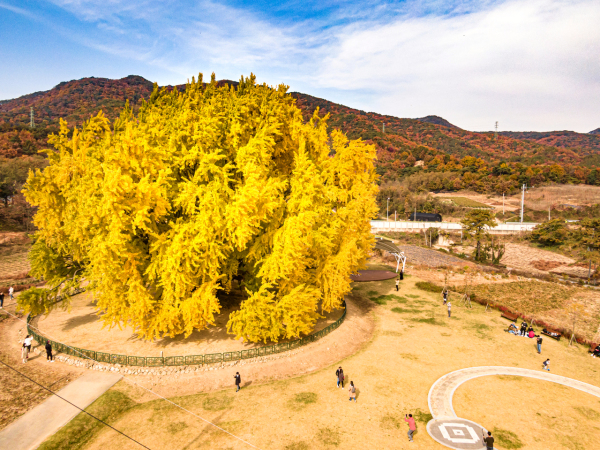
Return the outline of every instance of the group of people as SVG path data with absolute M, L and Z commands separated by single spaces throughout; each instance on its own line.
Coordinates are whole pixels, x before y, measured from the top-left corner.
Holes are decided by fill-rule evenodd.
M 508 332 L 515 335 L 532 338 L 535 338 L 536 336 L 535 332 L 532 326 L 528 327 L 527 323 L 523 321 L 519 330 L 516 326 L 516 325 L 511 323 L 508 329 Z
M 32 336 L 28 334 L 23 341 L 21 350 L 22 354 L 22 362 L 27 364 L 31 349 L 33 340 Z M 47 362 L 54 362 L 53 350 L 49 340 L 46 340 L 45 348 L 47 357 Z
M 600 357 L 600 344 L 599 344 L 593 349 L 592 350 L 592 357 Z
M 13 299 L 14 301 L 14 287 L 12 286 L 10 286 L 8 290 L 8 294 L 12 302 Z M 0 309 L 3 309 L 4 296 L 4 292 L 0 292 Z
M 339 389 L 341 385 L 342 388 L 344 388 L 344 384 L 345 376 L 342 367 L 341 366 L 335 371 L 337 386 Z M 354 400 L 356 403 L 356 388 L 353 382 L 354 381 L 350 381 L 349 392 L 349 401 L 350 401 Z
M 524 320 L 521 325 L 520 329 L 517 328 L 515 324 L 511 323 L 507 331 L 512 334 L 519 336 L 522 336 L 530 338 L 537 338 L 536 343 L 537 350 L 538 354 L 541 354 L 541 348 L 543 339 L 540 335 L 536 335 L 534 330 L 532 326 L 527 327 L 529 326 Z

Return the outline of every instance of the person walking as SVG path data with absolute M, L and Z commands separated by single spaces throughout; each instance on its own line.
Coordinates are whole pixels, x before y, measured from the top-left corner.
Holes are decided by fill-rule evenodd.
M 411 413 L 407 416 L 406 414 L 404 421 L 408 423 L 409 426 L 409 430 L 407 434 L 408 434 L 409 442 L 413 442 L 413 435 L 416 430 L 416 426 L 415 421 Z
M 14 300 L 14 296 L 13 295 L 14 291 L 14 287 L 12 286 L 10 286 L 8 291 L 10 299 L 12 300 L 10 301 Z
M 354 399 L 355 403 L 356 401 L 356 389 L 354 385 L 353 381 L 350 382 L 349 391 L 349 401 L 351 401 Z
M 0 292 L 0 309 L 3 309 L 4 295 L 4 293 L 2 292 Z
M 235 376 L 234 374 L 236 389 L 236 393 L 241 389 L 240 384 L 241 386 L 241 377 L 239 373 L 240 372 L 236 372 Z
M 449 291 L 445 290 L 443 292 L 443 305 L 446 305 L 448 300 L 448 292 Z
M 337 387 L 340 388 L 340 383 L 342 388 L 344 387 L 344 373 L 342 368 L 341 366 L 337 369 L 336 373 L 337 383 Z
M 451 317 L 451 304 L 449 301 L 447 304 L 448 313 L 448 317 Z
M 399 291 L 399 282 L 400 282 L 399 278 L 396 278 L 395 282 L 396 290 L 397 291 Z
M 550 371 L 549 367 L 550 361 L 548 358 L 545 362 L 544 360 L 543 366 L 543 370 L 545 370 Z
M 28 362 L 28 357 L 29 353 L 31 350 L 32 341 L 32 337 L 29 336 L 31 335 L 27 335 L 23 342 L 23 348 L 22 352 L 23 362 L 24 363 Z
M 486 450 L 494 450 L 494 445 L 493 447 L 494 441 L 494 439 L 491 433 L 491 432 L 488 431 L 488 436 L 483 438 L 483 443 L 486 447 Z
M 541 354 L 541 348 L 542 342 L 543 340 L 541 336 L 537 336 L 537 348 L 538 354 Z
M 50 340 L 47 340 L 45 346 L 45 348 L 47 356 L 47 361 L 53 363 L 54 361 L 54 359 L 52 353 L 52 347 L 49 341 Z

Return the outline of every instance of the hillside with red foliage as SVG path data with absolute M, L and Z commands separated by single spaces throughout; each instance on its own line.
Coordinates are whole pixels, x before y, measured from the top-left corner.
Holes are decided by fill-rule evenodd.
M 571 131 L 554 131 L 550 132 L 502 132 L 499 134 L 515 139 L 521 139 L 531 140 L 541 144 L 557 147 L 570 148 L 578 148 L 596 151 L 600 151 L 600 130 L 597 134 L 593 131 L 589 133 L 579 133 Z
M 153 84 L 142 77 L 133 75 L 117 80 L 93 77 L 61 83 L 49 91 L 38 92 L 10 100 L 0 101 L 0 120 L 5 130 L 7 126 L 28 126 L 30 122 L 30 107 L 34 106 L 35 126 L 39 128 L 56 127 L 61 117 L 71 126 L 80 124 L 102 110 L 105 115 L 111 119 L 118 117 L 120 111 L 128 99 L 132 109 L 136 110 L 141 99 L 147 99 L 152 92 Z
M 541 164 L 549 161 L 567 164 L 586 164 L 586 157 L 590 155 L 600 155 L 600 148 L 587 146 L 581 147 L 554 146 L 529 139 L 513 138 L 500 133 L 496 139 L 493 132 L 482 133 L 463 130 L 436 116 L 428 116 L 422 119 L 403 119 L 355 109 L 304 94 L 292 93 L 307 119 L 318 106 L 321 115 L 331 113 L 330 126 L 341 129 L 352 138 L 360 137 L 374 142 L 380 150 L 379 154 L 380 158 L 387 159 L 399 152 L 411 152 L 418 147 L 434 150 L 459 158 L 471 156 L 493 163 L 498 161 L 519 162 L 526 164 Z M 385 122 L 385 132 L 382 130 Z M 592 139 L 598 138 L 590 135 Z
M 377 170 L 383 182 L 398 180 L 419 172 L 453 173 L 436 179 L 445 179 L 445 184 L 430 189 L 456 189 L 461 186 L 481 191 L 515 189 L 523 182 L 541 183 L 545 181 L 600 184 L 600 135 L 569 132 L 535 133 L 511 133 L 473 132 L 462 129 L 437 116 L 429 116 L 418 119 L 406 119 L 359 110 L 301 93 L 292 93 L 307 120 L 318 107 L 320 115 L 330 114 L 329 127 L 340 129 L 352 139 L 361 138 L 376 145 L 378 151 Z M 110 119 L 116 118 L 127 101 L 135 112 L 143 100 L 149 98 L 154 87 L 151 82 L 139 76 L 130 76 L 117 80 L 102 78 L 87 78 L 61 83 L 50 90 L 0 102 L 0 157 L 9 158 L 33 154 L 45 146 L 48 133 L 57 131 L 60 118 L 64 118 L 70 127 L 78 126 L 101 110 Z M 34 107 L 36 127 L 28 128 L 30 107 Z M 222 80 L 218 84 L 238 85 L 234 81 Z M 185 89 L 185 85 L 178 85 L 179 90 Z

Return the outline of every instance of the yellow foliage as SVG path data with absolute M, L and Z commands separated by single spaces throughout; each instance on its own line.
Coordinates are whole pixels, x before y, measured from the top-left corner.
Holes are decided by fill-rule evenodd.
M 283 84 L 276 89 L 256 84 L 254 76 L 242 80 L 237 88 L 217 85 L 213 77 L 208 85 L 200 78 L 187 84 L 184 92 L 156 89 L 135 118 L 128 107 L 112 125 L 100 112 L 71 136 L 64 121 L 59 134 L 51 137 L 50 166 L 31 175 L 24 190 L 27 199 L 39 208 L 34 220 L 39 230 L 32 254 L 32 270 L 56 287 L 67 281 L 88 281 L 108 326 L 127 322 L 148 339 L 190 332 L 210 326 L 221 309 L 217 292 L 230 290 L 234 278 L 241 280 L 249 296 L 231 316 L 227 328 L 237 336 L 253 341 L 294 337 L 311 331 L 320 312 L 340 308 L 345 294 L 350 291 L 350 274 L 363 265 L 372 242 L 369 220 L 376 215 L 375 148 L 360 141 L 349 141 L 340 131 L 327 132 L 327 118 L 319 118 L 317 112 L 307 124 Z

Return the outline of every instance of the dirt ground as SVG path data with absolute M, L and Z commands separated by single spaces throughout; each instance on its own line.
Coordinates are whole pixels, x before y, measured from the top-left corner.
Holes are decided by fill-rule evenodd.
M 543 359 L 551 358 L 552 372 L 596 385 L 600 384 L 600 361 L 589 357 L 586 348 L 545 339 L 541 356 L 536 353 L 533 340 L 509 335 L 503 331 L 507 324 L 498 311 L 486 312 L 479 304 L 470 310 L 454 305 L 452 319 L 448 317 L 438 295 L 418 290 L 414 284 L 420 279 L 409 272 L 396 296 L 394 280 L 355 284 L 352 297 L 365 305 L 355 311 L 366 319 L 365 323 L 345 322 L 353 328 L 375 323 L 375 334 L 366 344 L 357 346 L 350 356 L 324 360 L 316 353 L 302 352 L 286 362 L 296 376 L 280 379 L 270 379 L 268 365 L 263 365 L 263 378 L 257 379 L 257 366 L 238 366 L 215 373 L 192 374 L 160 379 L 161 391 L 190 412 L 180 410 L 162 400 L 152 400 L 149 394 L 130 384 L 127 380 L 145 382 L 143 377 L 128 377 L 113 388 L 132 400 L 132 407 L 110 418 L 111 425 L 154 449 L 246 449 L 251 447 L 196 417 L 200 416 L 259 448 L 284 450 L 393 448 L 443 449 L 424 431 L 428 416 L 427 394 L 432 384 L 444 374 L 461 368 L 488 365 L 502 365 L 540 370 Z M 519 441 L 522 447 L 497 445 L 499 449 L 509 448 L 540 449 L 557 448 L 582 449 L 599 440 L 600 399 L 546 383 L 506 380 L 499 376 L 466 382 L 457 392 L 454 403 L 458 414 L 494 430 L 509 431 L 513 443 Z M 138 445 L 104 427 L 86 438 L 85 449 L 137 449 Z M 346 389 L 336 389 L 334 372 L 338 366 L 343 366 L 347 382 L 353 380 L 357 388 L 357 403 L 349 402 Z M 342 327 L 319 342 L 335 343 L 340 347 L 353 347 L 354 336 L 338 334 Z M 418 418 L 415 443 L 409 444 L 406 436 L 407 426 L 402 420 L 408 412 Z M 239 393 L 234 393 L 233 376 L 236 370 L 242 375 L 243 387 Z M 212 375 L 229 383 L 227 390 L 211 389 L 222 384 L 207 381 Z M 326 363 L 326 367 L 306 373 L 306 365 Z
M 600 187 L 587 185 L 558 185 L 556 186 L 549 186 L 529 188 L 526 192 L 525 197 L 525 204 L 527 208 L 542 211 L 546 211 L 548 207 L 555 208 L 564 205 L 571 205 L 582 206 L 600 203 Z M 446 193 L 430 193 L 435 197 L 465 197 L 485 204 L 494 208 L 496 212 L 502 212 L 503 199 L 502 195 L 495 195 L 481 194 L 471 191 L 457 191 Z M 521 192 L 504 196 L 504 212 L 519 212 L 521 203 Z
M 21 360 L 20 353 L 22 342 L 26 332 L 25 324 L 16 319 L 10 318 L 0 311 L 0 360 L 22 372 L 37 382 L 53 390 L 59 390 L 80 375 L 83 370 L 58 363 L 47 363 L 45 355 L 30 354 L 29 362 L 24 365 Z M 17 374 L 3 364 L 0 364 L 0 430 L 15 419 L 47 398 L 50 394 L 45 390 Z M 8 310 L 14 314 L 14 306 Z
M 91 294 L 83 293 L 72 298 L 70 310 L 54 310 L 47 316 L 42 316 L 37 319 L 35 324 L 46 337 L 80 348 L 111 353 L 135 356 L 159 356 L 162 351 L 164 356 L 176 356 L 195 355 L 245 350 L 265 345 L 261 343 L 244 342 L 227 333 L 226 325 L 230 312 L 234 310 L 234 306 L 226 304 L 215 320 L 216 326 L 200 331 L 196 331 L 186 338 L 182 335 L 174 338 L 164 338 L 153 342 L 140 339 L 130 327 L 115 327 L 111 329 L 103 328 L 103 323 L 97 313 Z M 337 320 L 342 314 L 343 310 L 334 310 L 316 323 L 315 331 L 319 331 Z
M 471 191 L 456 191 L 458 192 L 438 193 L 430 193 L 434 197 L 464 197 L 484 204 L 494 208 L 495 212 L 502 212 L 502 195 L 493 195 L 481 194 Z M 519 196 L 506 196 L 504 200 L 504 208 L 505 212 L 510 212 L 520 210 L 520 202 L 521 200 Z
M 526 245 L 514 243 L 505 243 L 506 252 L 501 260 L 502 264 L 508 267 L 517 269 L 533 273 L 545 273 L 549 272 L 557 274 L 564 274 L 586 278 L 589 270 L 585 267 L 574 265 L 577 262 L 572 258 L 549 251 L 535 248 Z

